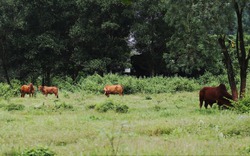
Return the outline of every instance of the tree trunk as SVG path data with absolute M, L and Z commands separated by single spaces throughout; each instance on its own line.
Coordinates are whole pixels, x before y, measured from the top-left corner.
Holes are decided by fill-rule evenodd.
M 3 58 L 2 61 L 2 65 L 4 72 L 5 77 L 8 84 L 12 87 L 12 84 L 11 84 L 8 72 L 8 70 L 5 63 L 4 62 Z
M 246 84 L 247 76 L 246 72 L 242 72 L 241 70 L 240 75 L 240 80 L 241 78 L 240 87 L 240 98 L 243 98 L 245 96 L 246 88 Z
M 50 86 L 51 84 L 50 74 L 50 70 L 48 69 L 46 73 L 46 75 L 45 80 L 47 85 Z
M 12 87 L 12 84 L 11 84 L 9 76 L 7 67 L 6 63 L 6 59 L 5 54 L 6 53 L 3 41 L 1 40 L 2 49 L 1 56 L 2 66 L 4 73 L 4 75 L 8 84 Z
M 221 47 L 223 55 L 224 55 L 224 61 L 227 71 L 228 78 L 230 86 L 232 92 L 233 100 L 237 100 L 238 98 L 238 93 L 236 85 L 235 76 L 235 74 L 233 70 L 232 61 L 229 54 L 228 50 L 225 44 L 225 36 L 221 36 L 218 40 L 219 43 Z
M 49 68 L 45 68 L 43 71 L 44 74 L 43 75 L 42 85 L 45 86 L 50 86 L 51 85 L 51 81 L 50 76 L 51 70 Z
M 240 98 L 243 98 L 245 94 L 246 90 L 246 89 L 247 71 L 249 59 L 249 54 L 247 57 L 246 53 L 244 41 L 244 35 L 243 31 L 242 18 L 243 8 L 234 0 L 233 1 L 234 7 L 237 17 L 237 24 L 238 24 L 236 40 L 236 49 L 238 60 L 238 61 L 240 68 L 240 81 L 241 79 L 240 86 Z

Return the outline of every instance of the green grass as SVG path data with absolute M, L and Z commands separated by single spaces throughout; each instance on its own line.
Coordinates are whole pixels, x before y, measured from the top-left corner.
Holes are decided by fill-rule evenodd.
M 74 155 L 250 155 L 250 118 L 249 114 L 239 114 L 233 111 L 227 110 L 219 111 L 215 104 L 213 108 L 205 109 L 206 108 L 199 109 L 198 95 L 198 91 L 192 92 L 163 93 L 159 94 L 136 94 L 120 96 L 116 95 L 112 95 L 108 98 L 101 94 L 96 94 L 72 93 L 61 90 L 58 100 L 54 95 L 49 95 L 47 98 L 39 93 L 34 99 L 27 96 L 23 98 L 18 97 L 0 101 L 0 123 L 1 127 L 0 132 L 0 155 L 19 155 L 28 149 L 36 149 L 40 147 L 53 152 L 57 155 L 63 156 Z M 118 105 L 125 105 L 129 108 L 127 113 L 118 113 L 112 109 L 105 112 L 99 112 L 94 108 L 87 107 L 101 104 L 110 101 Z M 15 109 L 7 109 L 11 104 L 17 106 L 25 106 Z

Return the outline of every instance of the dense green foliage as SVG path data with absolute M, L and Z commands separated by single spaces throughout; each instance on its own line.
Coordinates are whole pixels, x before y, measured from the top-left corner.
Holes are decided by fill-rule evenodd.
M 21 156 L 54 156 L 55 154 L 55 153 L 51 151 L 47 148 L 39 147 L 40 148 L 28 149 L 21 153 Z
M 53 85 L 58 86 L 60 92 L 71 92 L 73 93 L 82 92 L 97 94 L 103 94 L 103 89 L 105 85 L 118 84 L 123 85 L 125 94 L 145 93 L 149 94 L 166 93 L 173 93 L 183 91 L 189 91 L 187 92 L 198 90 L 204 86 L 216 86 L 222 83 L 226 84 L 228 87 L 227 81 L 227 77 L 222 75 L 215 77 L 210 73 L 208 73 L 196 79 L 194 78 L 174 77 L 170 77 L 158 76 L 150 78 L 141 78 L 143 77 L 138 78 L 133 76 L 127 76 L 115 74 L 107 74 L 103 76 L 96 74 L 90 76 L 84 77 L 79 78 L 77 81 L 73 81 L 72 78 L 68 77 L 64 79 L 57 77 L 53 79 Z M 19 81 L 15 79 L 13 87 L 12 89 L 8 84 L 2 83 L 1 82 L 0 86 L 1 99 L 8 99 L 12 97 L 21 96 L 19 91 L 21 86 Z M 37 88 L 42 82 L 38 82 L 34 84 L 36 89 L 36 95 L 38 91 Z M 66 105 L 68 104 L 64 104 L 60 103 L 58 107 L 71 107 Z M 67 96 L 67 93 L 66 94 L 63 96 Z M 61 96 L 59 92 L 59 97 Z
M 249 113 L 250 111 L 250 97 L 248 96 L 245 97 L 245 98 L 238 100 L 240 101 L 234 102 L 234 106 L 236 106 L 232 109 L 238 112 L 239 113 Z
M 207 71 L 216 75 L 218 75 L 225 72 L 223 65 L 224 60 L 221 54 L 217 39 L 218 35 L 223 34 L 227 35 L 233 42 L 236 38 L 236 20 L 231 2 L 223 6 L 221 1 L 209 2 L 202 0 L 180 3 L 172 0 L 160 1 L 155 0 L 151 1 L 141 0 L 134 1 L 126 0 L 112 0 L 108 1 L 98 0 L 75 0 L 71 1 L 63 0 L 31 1 L 21 0 L 8 0 L 0 2 L 0 47 L 1 81 L 6 81 L 10 84 L 12 79 L 17 79 L 23 82 L 35 82 L 38 80 L 44 79 L 45 84 L 50 85 L 53 77 L 70 77 L 74 80 L 83 75 L 89 75 L 96 73 L 102 75 L 110 73 L 122 73 L 126 67 L 131 67 L 133 72 L 139 73 L 143 70 L 142 75 L 152 76 L 153 75 L 165 75 L 172 76 L 176 74 L 185 76 L 198 77 Z M 243 24 L 246 31 L 246 37 L 249 30 L 249 6 L 246 1 L 238 0 L 242 7 L 246 6 L 243 13 Z M 132 67 L 131 56 L 137 54 L 143 54 L 140 59 L 135 59 Z M 237 60 L 232 47 L 231 53 L 235 66 Z M 249 39 L 245 38 L 248 45 Z

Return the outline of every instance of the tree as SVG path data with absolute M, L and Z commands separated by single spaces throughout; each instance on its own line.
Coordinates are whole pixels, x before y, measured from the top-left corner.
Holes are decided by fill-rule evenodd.
M 54 74 L 66 73 L 68 71 L 69 59 L 71 55 L 71 51 L 72 47 L 70 46 L 71 42 L 69 35 L 69 30 L 75 21 L 75 15 L 76 5 L 75 1 L 60 0 L 60 1 L 55 0 L 43 1 L 28 1 L 23 0 L 26 5 L 27 9 L 27 14 L 25 18 L 27 24 L 24 34 L 26 42 L 26 51 L 25 60 L 33 65 L 33 69 L 37 69 L 35 73 L 43 77 L 46 85 L 51 85 L 51 76 Z M 27 66 L 24 63 L 23 66 Z
M 202 17 L 208 14 L 200 13 L 202 8 L 203 2 L 198 3 L 198 2 L 194 4 L 190 1 L 184 1 L 181 3 L 174 1 L 169 1 L 165 4 L 168 6 L 167 12 L 165 15 L 165 19 L 167 23 L 175 28 L 171 37 L 171 40 L 167 41 L 167 47 L 170 49 L 164 53 L 164 58 L 166 62 L 167 68 L 174 74 L 178 74 L 190 76 L 197 76 L 201 75 L 206 71 L 210 72 L 214 74 L 219 74 L 223 72 L 223 68 L 222 59 L 217 59 L 220 58 L 219 46 L 214 42 L 216 39 L 215 35 L 212 34 L 210 29 L 206 27 L 207 25 L 202 23 L 205 19 L 210 17 Z
M 165 75 L 170 73 L 166 70 L 166 66 L 163 57 L 163 52 L 167 51 L 166 47 L 166 43 L 170 38 L 173 29 L 164 21 L 164 16 L 167 8 L 161 1 L 155 0 L 150 1 L 142 0 L 137 1 L 132 4 L 134 12 L 134 21 L 131 32 L 131 36 L 135 39 L 134 48 L 141 56 L 133 56 L 134 64 L 140 68 L 148 68 L 144 70 L 150 75 L 148 76 L 154 76 L 159 74 L 163 74 Z
M 109 72 L 119 72 L 123 70 L 128 64 L 130 50 L 128 46 L 127 41 L 129 34 L 131 22 L 131 12 L 130 5 L 123 3 L 119 0 L 112 0 L 108 1 L 98 0 L 78 0 L 77 4 L 79 12 L 79 16 L 75 24 L 71 29 L 70 34 L 73 41 L 74 39 L 74 54 L 72 55 L 72 59 L 78 66 L 82 70 L 90 74 L 96 72 L 102 75 L 103 74 Z
M 22 31 L 24 26 L 24 18 L 23 20 L 24 11 L 22 10 L 23 4 L 19 1 L 7 0 L 5 1 L 1 1 L 0 4 L 0 54 L 1 66 L 4 72 L 4 75 L 6 79 L 7 83 L 11 85 L 9 71 L 11 67 L 15 66 L 15 64 L 17 57 L 13 57 L 13 55 L 18 56 L 16 55 L 15 55 L 18 44 L 16 42 L 18 38 L 17 37 L 20 31 Z
M 249 2 L 242 0 L 232 0 L 231 2 L 217 1 L 210 2 L 205 0 L 189 1 L 190 2 L 185 1 L 186 5 L 180 4 L 172 0 L 167 3 L 171 6 L 168 15 L 173 14 L 179 18 L 180 18 L 179 23 L 181 24 L 176 24 L 177 22 L 168 18 L 178 31 L 184 26 L 183 33 L 178 33 L 185 38 L 187 33 L 192 40 L 196 38 L 199 43 L 211 43 L 207 41 L 212 38 L 211 37 L 215 35 L 217 36 L 217 40 L 213 40 L 220 45 L 224 64 L 227 71 L 229 83 L 232 91 L 233 96 L 235 100 L 238 98 L 238 93 L 236 85 L 235 77 L 236 75 L 235 71 L 237 71 L 233 63 L 236 57 L 240 68 L 240 75 L 241 79 L 240 86 L 240 98 L 245 94 L 246 82 L 248 63 L 249 58 L 245 51 L 244 38 L 243 20 L 244 10 L 249 6 Z M 232 40 L 228 36 L 236 35 L 236 50 L 231 50 L 231 44 L 227 42 Z M 190 45 L 193 47 L 199 47 L 191 43 Z M 197 29 L 199 32 L 193 34 L 193 30 L 195 33 Z M 185 20 L 186 17 L 191 20 Z M 175 11 L 177 10 L 182 10 L 179 12 Z M 186 26 L 190 29 L 186 29 L 185 25 Z M 184 43 L 183 45 L 188 45 Z
M 250 48 L 247 54 L 245 47 L 244 35 L 243 20 L 243 14 L 245 9 L 248 9 L 248 13 L 249 13 L 250 7 L 250 2 L 246 0 L 232 0 L 232 5 L 234 6 L 234 10 L 236 14 L 237 20 L 237 27 L 236 46 L 236 51 L 239 64 L 240 68 L 240 76 L 241 80 L 240 87 L 240 98 L 244 97 L 246 89 L 247 72 L 250 55 Z

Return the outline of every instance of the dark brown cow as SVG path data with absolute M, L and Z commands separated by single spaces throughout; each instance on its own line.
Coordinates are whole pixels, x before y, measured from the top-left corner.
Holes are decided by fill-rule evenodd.
M 58 99 L 58 88 L 54 86 L 40 86 L 38 87 L 39 91 L 40 91 L 47 97 L 48 94 L 55 94 L 55 95 Z
M 30 85 L 22 85 L 20 90 L 21 94 L 21 97 L 25 97 L 25 94 L 29 94 L 29 97 L 33 96 L 31 97 L 33 97 L 35 91 L 34 87 L 32 83 L 28 84 Z
M 106 85 L 104 88 L 104 93 L 108 98 L 109 96 L 109 94 L 116 94 L 123 95 L 123 86 L 118 84 L 119 85 Z
M 226 87 L 224 84 L 220 84 L 219 86 L 215 87 L 205 87 L 200 90 L 199 95 L 200 104 L 200 108 L 202 108 L 203 102 L 204 100 L 205 102 L 205 106 L 206 110 L 209 104 L 211 108 L 214 102 L 215 103 L 216 103 L 220 106 L 218 107 L 224 106 L 228 107 L 232 107 L 231 100 L 233 99 L 232 95 L 231 95 L 227 92 Z

